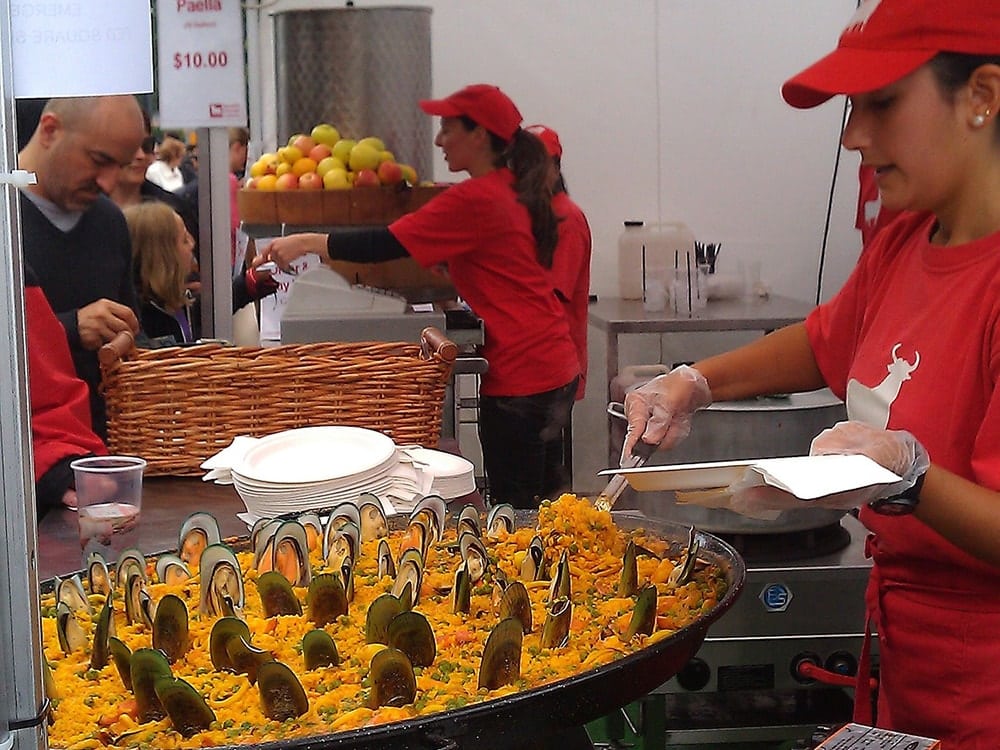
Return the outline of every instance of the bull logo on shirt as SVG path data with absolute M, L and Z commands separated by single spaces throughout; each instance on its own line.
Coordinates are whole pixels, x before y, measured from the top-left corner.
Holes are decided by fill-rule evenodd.
M 848 419 L 860 421 L 880 429 L 885 429 L 888 423 L 892 404 L 897 397 L 904 382 L 911 379 L 911 375 L 919 365 L 920 357 L 919 352 L 915 352 L 915 357 L 912 363 L 897 355 L 902 344 L 896 343 L 891 352 L 891 360 L 887 367 L 888 374 L 877 386 L 869 387 L 852 378 L 848 383 L 846 403 Z

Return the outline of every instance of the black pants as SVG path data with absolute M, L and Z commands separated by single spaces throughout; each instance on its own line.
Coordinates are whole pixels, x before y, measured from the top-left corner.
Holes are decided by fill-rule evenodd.
M 569 473 L 564 461 L 563 430 L 569 423 L 578 381 L 577 377 L 565 386 L 544 393 L 520 397 L 480 397 L 478 427 L 491 504 L 508 503 L 520 508 L 537 508 L 539 499 L 554 498 L 570 488 Z

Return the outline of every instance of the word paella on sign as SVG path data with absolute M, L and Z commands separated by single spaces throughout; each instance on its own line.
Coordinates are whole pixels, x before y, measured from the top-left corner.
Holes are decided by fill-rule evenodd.
M 245 126 L 247 122 L 241 10 L 238 0 L 157 0 L 159 106 L 161 126 L 189 128 Z

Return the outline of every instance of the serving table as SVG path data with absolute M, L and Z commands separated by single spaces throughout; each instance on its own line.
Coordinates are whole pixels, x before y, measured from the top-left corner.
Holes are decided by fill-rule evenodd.
M 143 480 L 143 501 L 140 519 L 139 548 L 146 555 L 176 549 L 180 526 L 192 512 L 205 511 L 212 513 L 218 521 L 223 538 L 246 536 L 248 531 L 247 525 L 235 515 L 246 511 L 246 507 L 233 486 L 205 482 L 198 478 L 160 477 L 148 477 Z M 80 570 L 82 566 L 76 513 L 67 509 L 49 511 L 38 524 L 38 579 L 42 580 Z M 477 492 L 448 502 L 451 504 L 472 504 L 482 508 L 482 499 Z

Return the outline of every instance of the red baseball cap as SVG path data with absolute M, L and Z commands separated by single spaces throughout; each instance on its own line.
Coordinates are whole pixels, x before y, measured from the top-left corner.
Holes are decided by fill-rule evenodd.
M 877 90 L 906 76 L 941 52 L 949 52 L 984 55 L 1000 54 L 1000 2 L 996 0 L 864 0 L 841 35 L 836 49 L 786 82 L 781 89 L 783 98 L 793 107 L 808 108 L 816 106 L 839 94 L 853 95 Z
M 467 116 L 487 130 L 505 140 L 510 141 L 518 130 L 522 121 L 522 116 L 510 98 L 496 86 L 485 84 L 474 84 L 465 87 L 443 99 L 437 100 L 421 100 L 418 105 L 427 114 L 445 117 Z
M 525 130 L 537 136 L 543 143 L 549 156 L 555 158 L 560 158 L 562 154 L 562 147 L 557 133 L 552 129 L 540 124 L 528 126 Z

